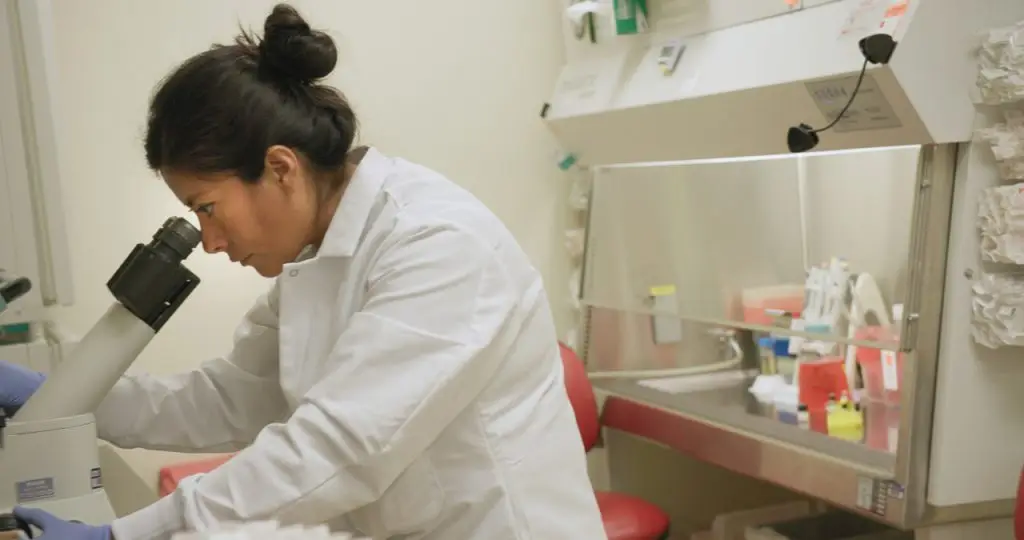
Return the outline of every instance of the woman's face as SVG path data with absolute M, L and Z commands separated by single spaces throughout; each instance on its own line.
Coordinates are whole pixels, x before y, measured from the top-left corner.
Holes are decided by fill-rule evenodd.
M 209 253 L 226 253 L 231 261 L 254 268 L 263 277 L 275 277 L 281 273 L 284 265 L 294 261 L 305 246 L 311 243 L 317 221 L 317 199 L 313 182 L 295 153 L 290 148 L 275 146 L 268 149 L 263 176 L 255 183 L 248 183 L 231 174 L 200 174 L 166 171 L 161 174 L 175 195 L 198 216 L 204 249 Z

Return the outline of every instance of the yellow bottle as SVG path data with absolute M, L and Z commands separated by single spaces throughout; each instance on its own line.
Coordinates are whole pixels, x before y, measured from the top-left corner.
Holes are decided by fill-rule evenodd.
M 827 418 L 827 427 L 829 435 L 838 438 L 855 442 L 860 442 L 863 438 L 864 433 L 863 426 L 863 417 L 861 411 L 851 405 L 848 399 L 844 396 L 840 402 L 840 406 L 829 412 Z

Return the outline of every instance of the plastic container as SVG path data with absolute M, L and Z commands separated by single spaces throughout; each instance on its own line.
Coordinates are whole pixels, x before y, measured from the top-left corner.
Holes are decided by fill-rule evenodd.
M 749 388 L 749 392 L 754 395 L 758 402 L 770 404 L 774 402 L 774 395 L 788 385 L 781 375 L 758 375 Z
M 800 285 L 784 285 L 780 286 L 745 289 L 742 293 L 743 320 L 747 323 L 768 326 L 774 325 L 776 315 L 771 312 L 785 312 L 797 317 L 802 313 L 804 298 L 804 287 Z
M 798 385 L 799 389 L 799 402 L 807 405 L 810 410 L 821 409 L 825 408 L 829 400 L 845 394 L 849 395 L 849 388 L 845 373 L 843 359 L 836 357 L 828 357 L 810 361 L 802 361 L 799 365 Z
M 0 346 L 16 344 L 25 344 L 31 342 L 33 338 L 32 328 L 30 323 L 14 323 L 6 325 L 0 325 Z
M 766 375 L 774 375 L 776 372 L 774 345 L 775 339 L 769 336 L 758 339 L 759 363 L 760 373 Z
M 844 407 L 840 407 L 835 411 L 829 414 L 827 418 L 827 429 L 830 436 L 845 440 L 856 442 L 861 442 L 864 438 L 864 420 L 861 411 L 848 405 Z
M 903 378 L 905 353 L 862 346 L 857 346 L 856 353 L 856 359 L 861 368 L 864 386 L 863 398 L 872 401 L 898 405 L 901 401 L 901 391 Z M 900 335 L 894 334 L 891 330 L 880 327 L 867 327 L 857 331 L 855 335 L 856 339 L 891 343 L 898 343 Z
M 864 417 L 865 445 L 872 449 L 894 454 L 897 452 L 900 427 L 900 408 L 896 405 L 889 404 L 879 401 L 866 401 L 862 408 Z
M 799 404 L 799 399 L 798 390 L 794 385 L 787 385 L 777 388 L 774 393 L 773 400 L 773 405 L 776 411 L 781 416 L 784 412 L 792 417 L 792 424 L 797 422 L 796 416 Z
M 774 354 L 778 360 L 778 358 L 784 356 L 789 356 L 789 352 L 790 338 L 786 337 L 774 337 Z

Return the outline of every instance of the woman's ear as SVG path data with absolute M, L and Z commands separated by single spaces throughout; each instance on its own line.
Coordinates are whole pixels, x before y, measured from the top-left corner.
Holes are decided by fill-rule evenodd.
M 282 187 L 293 189 L 297 182 L 301 182 L 300 171 L 300 162 L 297 154 L 290 148 L 280 145 L 275 145 L 268 148 L 265 158 L 265 169 L 271 173 L 270 181 L 282 184 Z

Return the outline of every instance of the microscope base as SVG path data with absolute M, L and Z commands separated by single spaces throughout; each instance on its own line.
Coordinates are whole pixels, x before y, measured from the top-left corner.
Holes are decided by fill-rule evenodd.
M 0 512 L 8 512 L 15 506 L 24 506 L 44 509 L 63 519 L 98 525 L 111 523 L 116 517 L 103 488 L 95 423 L 91 413 L 61 419 L 32 422 L 11 422 L 3 429 L 0 450 Z
M 110 524 L 116 517 L 105 492 L 101 490 L 91 494 L 73 498 L 46 501 L 35 503 L 27 503 L 22 506 L 42 509 L 63 519 L 80 521 L 84 523 L 96 525 Z M 8 509 L 0 512 L 5 513 L 12 511 Z

